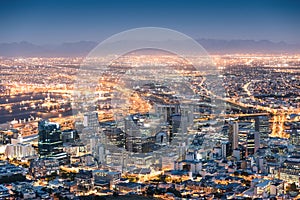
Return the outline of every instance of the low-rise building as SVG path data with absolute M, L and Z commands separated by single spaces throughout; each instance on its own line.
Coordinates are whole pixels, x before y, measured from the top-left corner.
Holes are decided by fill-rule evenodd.
M 0 185 L 0 199 L 3 199 L 11 197 L 10 196 L 10 194 L 8 188 L 7 189 L 4 185 Z
M 75 180 L 77 184 L 77 192 L 81 192 L 84 193 L 88 192 L 94 188 L 94 179 L 92 171 L 82 170 L 80 170 L 79 173 L 76 174 Z
M 51 158 L 39 158 L 41 159 L 36 159 L 31 161 L 29 169 L 30 174 L 34 177 L 37 178 L 49 176 L 53 174 L 59 174 L 59 161 L 55 159 Z
M 19 160 L 26 158 L 31 157 L 31 158 L 36 155 L 36 151 L 34 149 L 31 144 L 28 144 L 19 143 L 15 144 L 8 144 L 6 145 L 5 156 L 10 159 L 14 159 L 15 158 Z

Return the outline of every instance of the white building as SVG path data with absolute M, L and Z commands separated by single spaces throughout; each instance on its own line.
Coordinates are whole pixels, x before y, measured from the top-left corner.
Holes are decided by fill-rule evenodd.
M 99 125 L 98 114 L 97 112 L 91 112 L 89 113 L 85 113 L 84 116 L 83 123 L 84 127 L 89 127 L 95 129 L 96 131 L 98 127 L 99 129 Z
M 27 157 L 31 157 L 36 155 L 36 153 L 34 149 L 31 144 L 24 144 L 18 143 L 16 144 L 9 144 L 6 146 L 5 155 L 8 159 L 9 158 L 13 159 L 11 158 L 21 159 Z

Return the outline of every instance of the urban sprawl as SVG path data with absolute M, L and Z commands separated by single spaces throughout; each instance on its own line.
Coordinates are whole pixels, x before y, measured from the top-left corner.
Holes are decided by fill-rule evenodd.
M 191 62 L 187 59 L 166 53 L 138 54 L 133 53 L 116 58 L 109 66 L 97 67 L 106 62 L 106 58 L 93 58 L 88 62 L 82 58 L 0 58 L 0 199 L 83 199 L 89 197 L 96 199 L 124 198 L 157 199 L 300 199 L 300 55 L 258 54 L 211 55 L 212 70 L 202 70 L 203 62 L 199 68 L 192 63 L 201 63 L 201 58 L 192 58 L 196 62 Z

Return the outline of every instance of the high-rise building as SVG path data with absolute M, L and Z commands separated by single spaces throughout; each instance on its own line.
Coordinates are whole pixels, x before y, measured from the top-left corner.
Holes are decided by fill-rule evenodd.
M 269 117 L 267 116 L 259 116 L 255 118 L 255 130 L 256 132 L 260 132 L 260 135 L 262 139 L 265 139 L 269 137 L 270 129 Z
M 79 136 L 77 131 L 73 129 L 68 129 L 63 131 L 62 130 L 62 135 L 61 135 L 63 143 L 74 143 L 74 141 L 75 141 L 80 138 L 79 137 Z
M 135 122 L 133 121 L 131 117 L 126 117 L 128 118 L 125 118 L 125 149 L 131 152 L 142 152 L 142 138 L 141 133 Z
M 125 135 L 123 130 L 119 127 L 118 128 L 116 122 L 110 121 L 106 122 L 104 122 L 100 123 L 101 129 L 106 139 L 105 143 L 110 145 L 114 145 L 115 146 L 124 148 L 125 144 Z
M 254 140 L 255 144 L 254 153 L 260 148 L 260 133 L 258 132 L 254 132 L 254 138 L 255 142 Z
M 66 155 L 63 151 L 63 144 L 61 136 L 61 132 L 59 124 L 47 121 L 48 120 L 43 120 L 38 123 L 38 131 L 39 137 L 38 146 L 39 154 L 41 158 L 47 157 L 48 158 L 62 159 L 66 157 Z
M 238 122 L 232 122 L 229 124 L 229 128 L 228 139 L 231 145 L 231 151 L 233 151 L 233 150 L 238 148 L 239 140 L 239 127 Z
M 131 152 L 140 153 L 145 153 L 150 152 L 160 147 L 156 144 L 156 139 L 159 133 L 161 133 L 164 129 L 164 127 L 162 127 L 158 124 L 157 126 L 152 124 L 150 126 L 150 121 L 154 119 L 151 118 L 146 116 L 140 115 L 129 115 L 131 116 L 127 116 L 124 120 L 124 128 L 125 148 L 126 150 Z M 166 143 L 166 133 L 164 138 L 163 136 L 163 138 Z M 158 142 L 159 144 L 162 142 Z
M 155 113 L 156 113 L 162 116 L 164 121 L 169 121 L 171 120 L 171 116 L 174 114 L 179 114 L 180 110 L 180 105 L 178 104 L 155 104 Z
M 246 148 L 246 154 L 247 156 L 252 155 L 255 153 L 255 134 L 253 132 L 249 132 L 247 135 Z
M 225 141 L 221 143 L 221 150 L 222 158 L 228 158 L 226 157 L 230 156 L 230 143 L 227 141 Z
M 84 114 L 83 124 L 85 128 L 86 127 L 93 128 L 94 130 L 98 130 L 96 129 L 100 127 L 99 126 L 98 113 L 96 112 L 92 112 Z

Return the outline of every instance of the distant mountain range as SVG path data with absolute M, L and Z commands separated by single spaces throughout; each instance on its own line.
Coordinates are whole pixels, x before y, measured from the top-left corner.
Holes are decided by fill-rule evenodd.
M 200 44 L 210 53 L 300 53 L 300 44 L 290 44 L 283 42 L 272 42 L 268 40 L 258 40 L 260 41 L 252 40 L 225 40 L 205 39 L 199 39 L 198 42 Z
M 0 56 L 7 57 L 46 57 L 85 56 L 95 47 L 97 46 L 98 42 L 86 41 L 81 41 L 79 42 L 75 42 L 65 43 L 58 45 L 36 45 L 28 42 L 0 43 Z M 205 39 L 200 39 L 196 40 L 211 54 L 215 54 L 218 53 L 223 54 L 228 53 L 300 53 L 300 44 L 288 44 L 284 42 L 279 42 L 277 43 L 266 40 L 261 40 L 257 41 L 253 40 L 227 40 Z
M 16 43 L 18 42 L 10 43 L 0 43 L 0 56 L 9 57 L 19 57 L 17 56 L 26 57 L 51 57 L 78 56 L 84 56 L 88 54 L 97 44 L 96 42 L 85 41 L 81 41 L 79 42 L 69 43 L 65 43 L 58 45 L 37 45 L 27 42 L 22 42 Z

